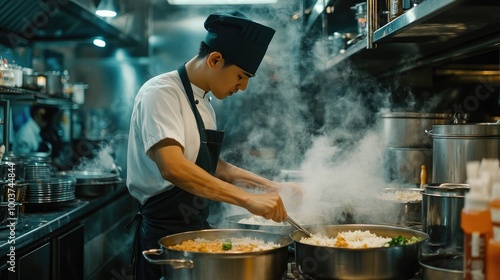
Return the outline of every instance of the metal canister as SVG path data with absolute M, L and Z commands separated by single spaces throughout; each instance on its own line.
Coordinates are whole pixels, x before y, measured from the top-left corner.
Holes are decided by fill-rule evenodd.
M 433 144 L 433 162 L 432 166 L 433 182 L 466 183 L 466 163 L 470 161 L 479 161 L 485 158 L 500 158 L 500 124 L 496 123 L 479 123 L 475 124 L 451 124 L 433 125 L 433 129 L 426 134 L 432 136 Z
M 404 13 L 404 11 L 402 5 L 403 0 L 389 0 L 388 4 L 389 10 L 389 16 L 390 20 L 392 20 Z
M 439 249 L 442 248 L 463 248 L 463 232 L 461 228 L 461 212 L 464 206 L 464 196 L 470 189 L 469 184 L 455 184 L 446 183 L 438 185 L 430 185 L 426 186 L 425 190 L 422 194 L 422 230 L 429 235 L 429 245 L 433 248 Z
M 365 35 L 367 31 L 367 4 L 366 2 L 362 2 L 355 5 L 356 6 L 351 7 L 355 12 L 355 17 L 357 22 L 358 30 L 358 35 Z

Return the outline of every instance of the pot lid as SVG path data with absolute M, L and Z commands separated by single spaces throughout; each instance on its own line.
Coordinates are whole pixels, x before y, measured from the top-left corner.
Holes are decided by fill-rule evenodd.
M 379 113 L 382 118 L 406 118 L 425 119 L 452 119 L 452 116 L 448 113 L 429 113 L 409 112 L 381 112 Z
M 427 133 L 434 138 L 465 138 L 469 137 L 478 138 L 500 138 L 500 123 L 477 123 L 475 124 L 448 124 L 434 125 L 432 130 Z
M 443 184 L 437 185 L 427 185 L 423 194 L 439 195 L 446 196 L 464 196 L 470 189 L 470 185 L 466 184 L 444 183 Z

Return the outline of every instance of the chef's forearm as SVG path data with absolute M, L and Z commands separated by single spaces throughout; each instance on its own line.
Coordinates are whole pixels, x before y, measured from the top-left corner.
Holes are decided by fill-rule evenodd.
M 246 205 L 248 198 L 248 193 L 241 189 L 229 183 L 219 179 L 213 176 L 195 164 L 189 161 L 184 161 L 181 163 L 176 164 L 174 168 L 170 168 L 169 172 L 164 175 L 164 178 L 175 185 L 191 193 L 208 199 L 215 200 L 241 206 Z
M 217 167 L 216 176 L 222 180 L 239 186 L 243 186 L 251 188 L 259 188 L 264 189 L 268 191 L 273 191 L 277 189 L 276 183 L 272 181 L 251 172 L 235 166 L 224 161 L 220 160 Z

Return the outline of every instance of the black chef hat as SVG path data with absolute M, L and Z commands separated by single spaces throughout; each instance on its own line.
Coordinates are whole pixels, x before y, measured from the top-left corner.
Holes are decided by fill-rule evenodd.
M 227 14 L 211 14 L 206 20 L 204 26 L 208 32 L 204 41 L 212 50 L 220 52 L 223 57 L 249 73 L 254 74 L 258 68 L 267 50 L 269 44 L 275 32 L 272 28 L 254 22 L 238 11 L 234 11 Z

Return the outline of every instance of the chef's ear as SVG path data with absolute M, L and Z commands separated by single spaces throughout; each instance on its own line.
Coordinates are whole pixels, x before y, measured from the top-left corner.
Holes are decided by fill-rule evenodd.
M 222 54 L 219 52 L 213 52 L 208 55 L 207 63 L 210 68 L 215 68 L 216 64 L 218 63 L 222 63 Z

